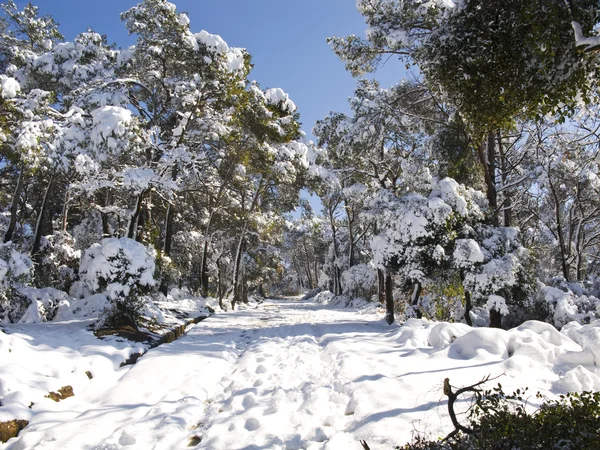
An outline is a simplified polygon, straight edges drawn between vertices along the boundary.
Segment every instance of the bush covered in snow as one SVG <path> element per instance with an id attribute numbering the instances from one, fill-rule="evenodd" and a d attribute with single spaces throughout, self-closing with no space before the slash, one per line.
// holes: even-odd
<path id="1" fill-rule="evenodd" d="M 79 271 L 80 277 L 77 288 L 81 297 L 91 294 L 104 293 L 112 305 L 112 309 L 106 312 L 99 326 L 115 326 L 125 324 L 135 324 L 139 315 L 145 306 L 143 294 L 155 285 L 154 273 L 155 269 L 155 258 L 153 252 L 140 243 L 128 238 L 106 238 L 86 250 L 81 260 Z"/>
<path id="2" fill-rule="evenodd" d="M 376 273 L 375 268 L 367 264 L 360 264 L 351 267 L 343 272 L 341 277 L 342 291 L 345 295 L 353 297 L 369 298 L 371 296 L 376 280 Z"/>
<path id="3" fill-rule="evenodd" d="M 10 242 L 4 244 L 0 244 L 0 322 L 18 322 L 25 313 L 31 302 L 19 297 L 15 296 L 16 289 L 31 283 L 33 274 L 33 264 L 30 258 L 17 250 L 13 244 Z"/>
<path id="4" fill-rule="evenodd" d="M 551 285 L 545 285 L 541 284 L 537 291 L 526 301 L 524 314 L 525 318 L 545 321 L 551 323 L 559 329 L 569 322 L 574 321 L 582 324 L 589 323 L 594 320 L 600 318 L 600 299 L 596 296 L 597 292 L 593 289 L 587 289 L 580 283 L 566 283 L 562 277 L 550 280 Z"/>

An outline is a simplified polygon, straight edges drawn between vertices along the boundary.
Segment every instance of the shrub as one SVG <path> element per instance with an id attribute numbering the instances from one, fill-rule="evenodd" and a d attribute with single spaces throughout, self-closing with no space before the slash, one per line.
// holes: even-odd
<path id="1" fill-rule="evenodd" d="M 103 327 L 116 327 L 124 325 L 136 325 L 139 316 L 145 305 L 144 295 L 154 284 L 155 258 L 153 252 L 138 242 L 127 238 L 106 238 L 86 250 L 80 264 L 80 282 L 84 294 L 104 293 L 112 304 L 112 309 L 105 312 L 98 326 Z"/>
<path id="2" fill-rule="evenodd" d="M 497 388 L 481 393 L 470 413 L 471 433 L 458 432 L 445 440 L 429 440 L 422 437 L 418 438 L 412 443 L 395 449 L 402 450 L 471 450 L 554 449 L 571 450 L 600 448 L 600 392 L 569 393 L 561 396 L 558 400 L 547 400 L 538 393 L 535 398 L 543 401 L 539 409 L 532 413 L 527 412 L 525 394 L 527 390 L 518 390 L 510 395 L 506 395 L 499 384 Z"/>
<path id="3" fill-rule="evenodd" d="M 33 271 L 33 264 L 30 258 L 26 255 L 19 252 L 11 242 L 0 245 L 0 322 L 6 321 L 10 323 L 19 321 L 31 303 L 15 296 L 15 292 L 22 286 L 30 285 L 32 281 Z"/>

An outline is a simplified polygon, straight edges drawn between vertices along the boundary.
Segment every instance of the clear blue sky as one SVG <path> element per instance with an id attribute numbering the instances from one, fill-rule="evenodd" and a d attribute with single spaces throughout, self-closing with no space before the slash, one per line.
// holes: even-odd
<path id="1" fill-rule="evenodd" d="M 326 38 L 333 35 L 342 36 L 353 34 L 364 36 L 366 25 L 356 9 L 355 0 L 172 0 L 181 12 L 187 12 L 190 18 L 192 31 L 197 32 L 203 29 L 211 33 L 218 34 L 231 46 L 246 48 L 251 53 L 255 67 L 251 75 L 263 88 L 280 87 L 287 92 L 298 107 L 304 131 L 309 134 L 315 121 L 324 117 L 331 111 L 348 111 L 347 98 L 352 95 L 356 82 L 345 70 L 343 65 L 326 42 Z M 126 47 L 134 43 L 134 38 L 128 35 L 119 18 L 121 12 L 138 3 L 136 0 L 31 0 L 43 14 L 51 14 L 60 25 L 60 30 L 68 41 L 88 27 L 108 36 L 108 41 L 120 47 Z M 385 86 L 398 82 L 402 76 L 400 66 L 396 64 L 385 69 L 376 76 Z M 22 7 L 27 1 L 17 0 L 18 7 Z"/>

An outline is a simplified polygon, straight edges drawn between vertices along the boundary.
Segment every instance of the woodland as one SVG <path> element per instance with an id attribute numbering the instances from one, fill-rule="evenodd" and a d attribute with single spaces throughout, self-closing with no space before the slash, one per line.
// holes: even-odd
<path id="1" fill-rule="evenodd" d="M 223 309 L 248 300 L 248 295 L 293 294 L 322 288 L 347 299 L 359 297 L 385 304 L 388 318 L 424 317 L 508 327 L 534 317 L 560 326 L 571 320 L 588 321 L 598 314 L 599 213 L 596 26 L 598 5 L 593 1 L 427 2 L 359 1 L 357 5 L 367 24 L 366 39 L 353 36 L 329 38 L 333 49 L 358 81 L 348 114 L 333 112 L 315 124 L 316 144 L 305 138 L 293 100 L 280 88 L 263 89 L 248 78 L 252 57 L 243 49 L 229 47 L 220 37 L 203 31 L 193 34 L 187 16 L 165 0 L 146 0 L 121 15 L 124 26 L 138 41 L 126 50 L 109 45 L 106 37 L 87 29 L 71 42 L 65 42 L 55 21 L 30 4 L 21 10 L 11 1 L 4 4 L 0 30 L 1 131 L 0 196 L 3 243 L 0 249 L 0 317 L 7 322 L 18 322 L 33 303 L 44 320 L 51 319 L 61 301 L 106 292 L 113 316 L 134 323 L 143 306 L 175 286 L 196 295 L 217 297 Z M 398 58 L 416 74 L 388 89 L 361 77 L 391 59 Z M 324 209 L 316 212 L 300 195 L 302 188 L 319 196 Z M 285 213 L 301 210 L 297 219 Z"/>
<path id="2" fill-rule="evenodd" d="M 89 29 L 66 42 L 55 20 L 30 3 L 21 8 L 10 0 L 1 5 L 0 18 L 0 326 L 83 319 L 99 335 L 113 331 L 153 332 L 176 301 L 211 303 L 207 314 L 244 314 L 249 303 L 298 296 L 337 306 L 371 305 L 383 318 L 380 334 L 400 324 L 405 342 L 416 342 L 421 325 L 430 335 L 426 345 L 448 347 L 474 327 L 527 330 L 559 341 L 566 349 L 576 341 L 576 327 L 590 326 L 590 341 L 582 340 L 588 366 L 598 366 L 600 302 L 600 125 L 599 94 L 600 4 L 593 0 L 356 0 L 365 22 L 366 36 L 329 37 L 330 46 L 357 81 L 347 112 L 332 112 L 313 125 L 314 143 L 302 129 L 300 112 L 285 90 L 251 81 L 252 58 L 246 49 L 231 47 L 218 35 L 194 30 L 188 16 L 167 0 L 145 0 L 121 14 L 122 24 L 137 41 L 129 49 L 110 44 L 110 37 Z M 377 70 L 391 60 L 400 61 L 406 69 L 391 88 L 377 83 Z M 568 397 L 572 408 L 598 403 L 597 394 Z M 495 398 L 489 390 L 483 405 L 493 410 L 506 397 L 500 388 Z M 584 390 L 584 377 L 573 376 L 567 390 Z M 473 338 L 460 345 L 461 353 L 484 342 Z M 292 314 L 317 316 L 300 304 Z M 560 361 L 576 365 L 584 361 L 570 355 Z M 307 194 L 320 198 L 321 211 L 308 200 Z M 447 380 L 443 391 L 452 400 L 453 390 Z M 335 396 L 352 395 L 338 387 Z M 257 423 L 249 421 L 246 429 L 253 432 Z M 565 401 L 550 404 L 568 410 Z"/>

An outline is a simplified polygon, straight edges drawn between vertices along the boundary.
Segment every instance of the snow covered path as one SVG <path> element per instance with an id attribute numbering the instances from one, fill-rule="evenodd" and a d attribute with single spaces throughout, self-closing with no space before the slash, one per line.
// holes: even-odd
<path id="1" fill-rule="evenodd" d="M 308 448 L 315 443 L 319 449 L 327 442 L 327 448 L 361 448 L 353 435 L 345 433 L 351 423 L 356 403 L 349 379 L 343 377 L 344 353 L 339 350 L 346 340 L 380 338 L 391 330 L 374 315 L 361 316 L 355 309 L 333 309 L 312 303 L 287 300 L 268 300 L 262 304 L 232 313 L 218 314 L 196 325 L 180 340 L 149 351 L 136 365 L 121 369 L 122 375 L 108 384 L 98 380 L 80 394 L 59 403 L 47 402 L 35 406 L 35 413 L 29 426 L 19 437 L 8 444 L 7 449 L 161 449 L 186 447 L 194 435 L 202 438 L 197 448 L 216 449 L 267 448 Z"/>
<path id="2" fill-rule="evenodd" d="M 373 450 L 392 448 L 411 439 L 414 432 L 441 437 L 451 430 L 442 389 L 443 378 L 449 377 L 454 386 L 472 384 L 487 375 L 507 374 L 500 379 L 507 392 L 528 385 L 532 392 L 555 393 L 568 390 L 599 389 L 600 374 L 594 365 L 581 366 L 579 345 L 547 324 L 531 321 L 514 330 L 471 329 L 465 325 L 410 320 L 402 327 L 387 325 L 373 307 L 362 312 L 354 308 L 342 309 L 294 300 L 269 300 L 231 312 L 218 314 L 192 327 L 182 339 L 149 351 L 136 365 L 122 368 L 106 379 L 94 378 L 73 397 L 56 404 L 49 400 L 34 404 L 30 426 L 0 449 L 90 449 L 101 450 L 193 448 L 214 450 L 293 449 L 361 450 L 358 439 L 366 439 Z M 575 364 L 560 364 L 565 353 L 576 356 Z"/>

